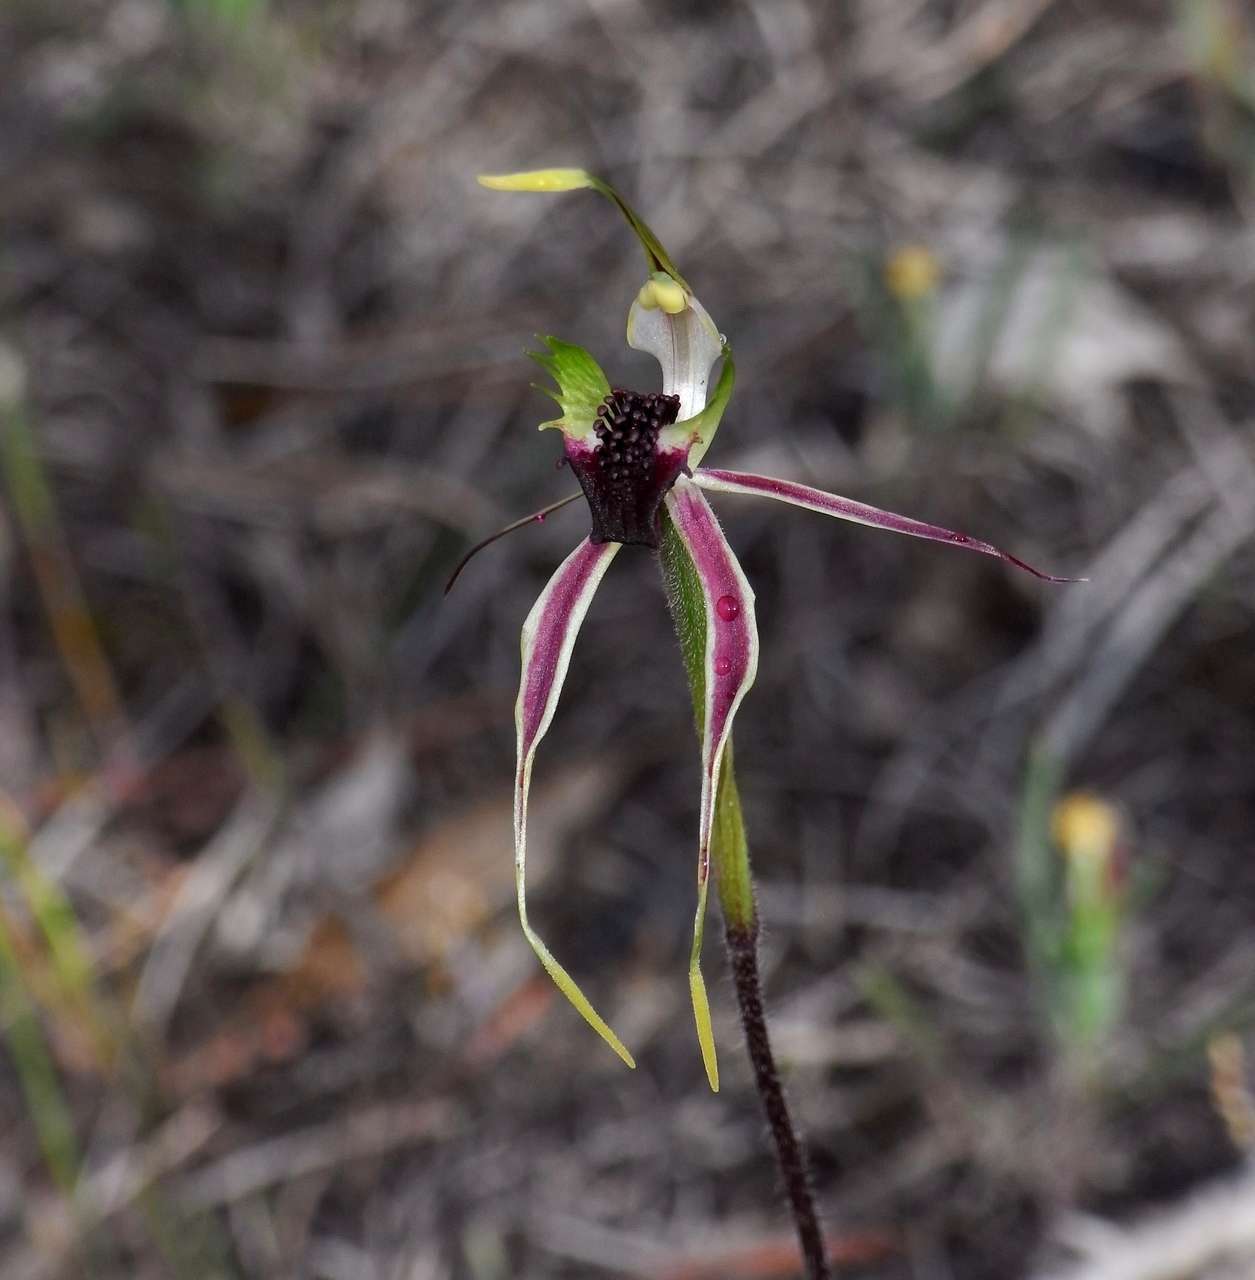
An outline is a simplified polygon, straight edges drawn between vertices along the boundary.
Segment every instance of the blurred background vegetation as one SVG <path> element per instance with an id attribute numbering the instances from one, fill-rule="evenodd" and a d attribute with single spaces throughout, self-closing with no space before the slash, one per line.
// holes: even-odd
<path id="1" fill-rule="evenodd" d="M 649 0 L 75 0 L 3 0 L 0 40 L 0 1275 L 26 1277 L 306 1277 L 336 1280 L 621 1276 L 690 1280 L 794 1275 L 792 1247 L 717 950 L 707 960 L 726 1083 L 717 1097 L 704 1086 L 685 990 L 698 772 L 686 692 L 650 554 L 621 555 L 586 624 L 534 794 L 537 919 L 641 1061 L 629 1074 L 554 994 L 523 944 L 513 912 L 509 810 L 519 624 L 587 517 L 575 506 L 492 550 L 442 599 L 442 579 L 470 540 L 567 492 L 522 352 L 537 331 L 584 343 L 619 381 L 649 387 L 657 372 L 621 344 L 626 307 L 643 274 L 637 246 L 595 197 L 504 197 L 475 187 L 475 172 L 578 163 L 615 180 L 646 214 L 738 351 L 741 385 L 717 445 L 719 464 L 788 476 L 970 532 L 1090 584 L 1053 589 L 998 564 L 766 504 L 720 504 L 758 594 L 764 662 L 738 724 L 738 759 L 760 890 L 773 1023 L 841 1275 L 932 1280 L 1057 1276 L 1234 1279 L 1255 1273 L 1255 1075 L 1247 1059 L 1255 1010 L 1255 20 L 1243 0 L 752 0 L 678 8 Z"/>

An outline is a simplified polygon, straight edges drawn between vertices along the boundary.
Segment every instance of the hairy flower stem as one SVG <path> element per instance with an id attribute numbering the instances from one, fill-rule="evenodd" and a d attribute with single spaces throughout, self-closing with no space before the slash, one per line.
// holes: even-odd
<path id="1" fill-rule="evenodd" d="M 791 1117 L 775 1063 L 766 1021 L 758 959 L 759 930 L 744 824 L 734 770 L 732 745 L 729 740 L 721 763 L 711 853 L 715 881 L 725 923 L 725 934 L 746 1043 L 758 1091 L 776 1149 L 777 1160 L 806 1267 L 807 1280 L 828 1280 L 831 1275 L 809 1178 L 804 1147 Z M 664 517 L 661 556 L 668 599 L 688 676 L 700 738 L 705 694 L 704 665 L 706 626 L 701 586 L 693 563 L 669 519 Z"/>

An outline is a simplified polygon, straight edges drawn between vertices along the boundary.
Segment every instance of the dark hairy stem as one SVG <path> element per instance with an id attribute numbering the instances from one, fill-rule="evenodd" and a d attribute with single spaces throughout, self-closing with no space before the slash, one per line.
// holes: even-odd
<path id="1" fill-rule="evenodd" d="M 748 928 L 730 924 L 725 934 L 748 1052 L 753 1067 L 757 1089 L 767 1119 L 805 1263 L 807 1280 L 830 1280 L 831 1274 L 810 1182 L 805 1151 L 791 1117 L 774 1060 L 766 1022 L 758 961 L 758 927 L 756 917 Z"/>
<path id="2" fill-rule="evenodd" d="M 741 1017 L 756 1084 L 777 1152 L 777 1158 L 805 1263 L 807 1280 L 830 1280 L 831 1275 L 809 1179 L 804 1148 L 791 1119 L 772 1052 L 765 1016 L 757 951 L 759 931 L 748 845 L 733 761 L 733 745 L 729 739 L 721 761 L 711 845 L 711 857 Z M 704 717 L 706 613 L 702 587 L 688 551 L 668 516 L 663 516 L 661 553 L 664 581 L 690 685 L 699 738 Z"/>

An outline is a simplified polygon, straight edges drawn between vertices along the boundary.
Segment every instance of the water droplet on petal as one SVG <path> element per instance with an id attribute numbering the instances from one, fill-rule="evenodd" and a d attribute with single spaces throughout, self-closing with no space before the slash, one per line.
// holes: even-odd
<path id="1" fill-rule="evenodd" d="M 724 676 L 730 672 L 733 664 L 730 658 L 724 656 L 716 659 L 714 663 L 714 669 L 717 675 Z"/>
<path id="2" fill-rule="evenodd" d="M 719 617 L 725 621 L 731 621 L 737 618 L 740 612 L 740 603 L 733 595 L 723 595 L 716 603 L 716 611 Z"/>

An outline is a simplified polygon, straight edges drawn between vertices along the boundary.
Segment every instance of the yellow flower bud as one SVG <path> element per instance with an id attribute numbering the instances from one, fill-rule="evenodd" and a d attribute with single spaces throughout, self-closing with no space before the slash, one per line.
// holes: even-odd
<path id="1" fill-rule="evenodd" d="M 1105 860 L 1113 855 L 1119 835 L 1119 819 L 1114 807 L 1090 793 L 1076 792 L 1067 796 L 1056 805 L 1052 815 L 1052 833 L 1063 854 L 1070 858 L 1085 858 Z"/>
<path id="2" fill-rule="evenodd" d="M 940 267 L 936 258 L 929 249 L 920 245 L 906 245 L 891 253 L 885 267 L 885 279 L 887 287 L 893 295 L 906 302 L 918 300 L 927 296 L 935 290 L 940 274 Z"/>

